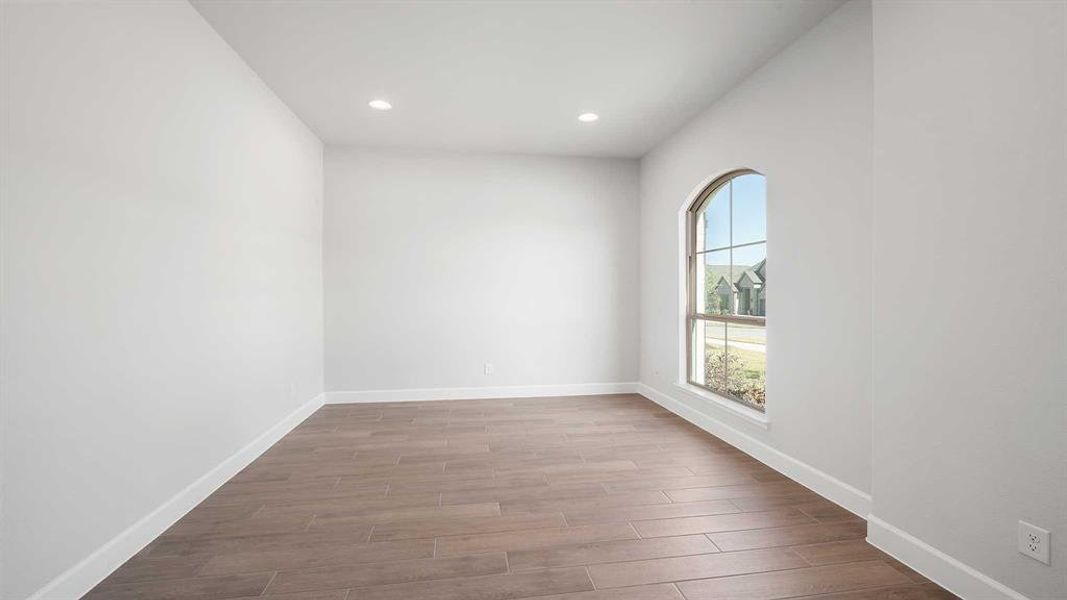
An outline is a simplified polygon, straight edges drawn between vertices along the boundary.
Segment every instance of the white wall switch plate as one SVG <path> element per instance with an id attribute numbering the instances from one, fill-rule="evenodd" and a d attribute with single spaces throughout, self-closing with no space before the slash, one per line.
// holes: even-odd
<path id="1" fill-rule="evenodd" d="M 1018 526 L 1018 548 L 1019 552 L 1045 564 L 1050 564 L 1050 532 L 1023 521 L 1019 521 Z"/>

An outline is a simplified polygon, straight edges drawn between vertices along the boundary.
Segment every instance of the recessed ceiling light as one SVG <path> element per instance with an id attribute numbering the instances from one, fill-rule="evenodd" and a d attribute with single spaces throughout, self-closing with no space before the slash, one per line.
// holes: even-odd
<path id="1" fill-rule="evenodd" d="M 376 99 L 369 102 L 368 105 L 372 108 L 377 110 L 386 111 L 391 109 L 392 105 L 388 101 L 380 99 Z"/>
<path id="2" fill-rule="evenodd" d="M 582 114 L 578 116 L 578 120 L 584 122 L 593 122 L 598 120 L 599 116 L 595 113 L 588 112 Z"/>

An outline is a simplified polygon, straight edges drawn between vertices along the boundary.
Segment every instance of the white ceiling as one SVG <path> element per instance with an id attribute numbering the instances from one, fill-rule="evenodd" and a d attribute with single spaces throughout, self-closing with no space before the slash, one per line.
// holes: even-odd
<path id="1" fill-rule="evenodd" d="M 593 156 L 639 157 L 837 7 L 842 0 L 725 0 L 702 2 L 370 2 L 339 1 L 193 0 L 195 7 L 264 80 L 326 143 Z M 388 99 L 395 108 L 387 112 L 371 110 L 366 102 L 379 97 Z M 599 113 L 599 122 L 580 124 L 576 115 L 588 111 Z"/>

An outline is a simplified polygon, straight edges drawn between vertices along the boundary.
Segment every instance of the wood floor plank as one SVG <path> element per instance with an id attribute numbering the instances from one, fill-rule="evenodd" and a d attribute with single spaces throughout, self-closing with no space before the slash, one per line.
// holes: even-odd
<path id="1" fill-rule="evenodd" d="M 601 524 L 597 525 L 505 532 L 490 534 L 442 537 L 437 539 L 437 556 L 452 556 L 485 552 L 526 550 L 590 542 L 629 539 L 634 539 L 639 536 L 629 524 Z"/>
<path id="2" fill-rule="evenodd" d="M 606 494 L 604 487 L 597 483 L 580 483 L 576 484 L 544 485 L 525 487 L 502 487 L 468 491 L 444 492 L 442 498 L 442 504 L 465 504 L 487 502 L 505 503 L 523 500 L 546 499 L 579 498 L 602 495 Z"/>
<path id="3" fill-rule="evenodd" d="M 600 507 L 592 509 L 574 510 L 565 511 L 564 515 L 569 525 L 579 525 L 609 522 L 624 522 L 697 516 L 727 514 L 740 512 L 730 501 L 703 501 L 690 503 L 675 503 L 641 506 L 630 506 Z"/>
<path id="4" fill-rule="evenodd" d="M 522 476 L 461 478 L 444 480 L 426 480 L 410 481 L 404 480 L 392 481 L 389 485 L 389 494 L 434 492 L 435 493 L 450 493 L 473 492 L 484 490 L 509 490 L 521 488 L 547 487 L 547 481 L 543 475 L 520 475 Z M 466 502 L 459 498 L 455 503 L 473 503 L 489 501 L 498 502 L 506 501 L 487 493 L 470 496 L 474 499 Z M 349 481 L 343 479 L 338 485 L 338 489 L 345 490 L 348 486 L 359 485 L 359 480 Z"/>
<path id="5" fill-rule="evenodd" d="M 495 516 L 459 517 L 444 516 L 433 518 L 384 523 L 375 527 L 371 537 L 372 541 L 379 541 L 436 537 L 455 535 L 469 535 L 482 533 L 513 532 L 522 530 L 561 527 L 565 525 L 562 514 L 558 513 L 536 514 L 521 513 Z"/>
<path id="6" fill-rule="evenodd" d="M 615 394 L 599 396 L 328 405 L 321 408 L 92 590 L 89 600 L 521 600 L 681 600 L 801 597 L 826 600 L 954 600 L 953 596 L 865 542 L 866 522 L 639 395 Z"/>
<path id="7" fill-rule="evenodd" d="M 749 483 L 722 485 L 696 485 L 688 487 L 672 487 L 662 488 L 667 495 L 675 502 L 689 502 L 703 500 L 728 499 L 783 496 L 793 494 L 804 494 L 810 492 L 798 484 L 791 482 L 753 482 Z M 694 484 L 700 480 L 693 479 Z"/>
<path id="8" fill-rule="evenodd" d="M 278 534 L 267 534 L 256 536 L 197 538 L 170 540 L 161 538 L 155 542 L 148 556 L 154 558 L 169 556 L 189 556 L 220 553 L 248 548 L 254 548 L 261 551 L 279 550 L 323 544 L 336 544 L 343 543 L 358 544 L 368 542 L 373 525 L 364 528 L 339 531 L 305 532 Z"/>
<path id="9" fill-rule="evenodd" d="M 906 577 L 884 563 L 876 561 L 806 568 L 678 583 L 678 587 L 688 600 L 770 600 L 879 587 L 910 583 Z"/>
<path id="10" fill-rule="evenodd" d="M 644 584 L 681 581 L 802 567 L 808 565 L 799 556 L 785 548 L 728 553 L 708 554 L 596 565 L 589 566 L 588 571 L 597 589 L 632 586 Z"/>
<path id="11" fill-rule="evenodd" d="M 360 590 L 355 600 L 506 600 L 593 590 L 593 586 L 584 568 L 549 569 L 488 577 L 470 578 L 460 578 L 438 581 L 384 586 Z"/>
<path id="12" fill-rule="evenodd" d="M 605 541 L 537 549 L 518 550 L 508 552 L 509 567 L 515 571 L 530 569 L 631 561 L 677 556 L 714 553 L 718 552 L 718 548 L 703 535 L 686 536 L 644 539 Z"/>
<path id="13" fill-rule="evenodd" d="M 641 491 L 595 496 L 583 498 L 572 498 L 537 500 L 517 500 L 499 504 L 503 513 L 525 512 L 568 512 L 603 509 L 613 507 L 654 505 L 671 503 L 668 497 L 659 490 L 641 490 Z"/>
<path id="14" fill-rule="evenodd" d="M 866 536 L 866 523 L 826 524 L 812 523 L 791 527 L 721 532 L 708 534 L 709 539 L 724 551 L 732 551 L 795 545 L 800 544 L 810 544 L 862 538 Z"/>
<path id="15" fill-rule="evenodd" d="M 472 556 L 365 564 L 347 564 L 294 570 L 280 571 L 267 588 L 268 593 L 284 593 L 319 589 L 356 588 L 414 582 L 507 573 L 507 561 L 503 553 Z"/>
<path id="16" fill-rule="evenodd" d="M 370 524 L 398 524 L 408 522 L 424 523 L 428 520 L 436 521 L 463 518 L 489 517 L 500 516 L 500 506 L 496 503 L 481 503 L 444 506 L 415 507 L 368 511 L 362 514 L 317 514 L 307 527 L 307 531 L 326 530 L 344 528 L 363 527 Z M 374 533 L 379 533 L 377 527 Z"/>
<path id="17" fill-rule="evenodd" d="M 694 475 L 678 477 L 660 478 L 636 478 L 606 483 L 605 487 L 611 492 L 645 489 L 653 489 L 678 491 L 693 488 L 709 488 L 736 485 L 755 485 L 756 481 L 746 474 L 739 473 L 719 475 Z M 674 502 L 691 501 L 683 497 L 676 498 L 673 493 L 667 492 Z M 695 498 L 692 500 L 720 499 L 710 497 L 706 498 Z"/>
<path id="18" fill-rule="evenodd" d="M 258 596 L 237 598 L 232 600 L 335 600 L 349 600 L 350 596 L 350 589 L 338 589 L 336 590 L 319 590 L 307 592 L 299 592 L 288 594 L 269 594 Z"/>
<path id="19" fill-rule="evenodd" d="M 361 464 L 353 459 L 347 459 L 339 462 L 327 462 L 323 461 L 303 464 L 296 466 L 291 465 L 269 466 L 254 470 L 251 472 L 267 475 L 272 473 L 284 476 L 288 481 L 326 478 L 344 476 L 352 477 L 413 476 L 438 474 L 444 472 L 444 462 L 409 464 Z"/>
<path id="20" fill-rule="evenodd" d="M 319 489 L 313 489 L 298 487 L 290 487 L 269 492 L 251 492 L 223 495 L 213 494 L 200 505 L 213 507 L 246 504 L 254 504 L 260 506 L 267 504 L 279 504 L 322 500 L 355 496 L 375 495 L 384 496 L 389 489 L 388 481 L 364 482 L 359 486 L 342 488 L 338 486 L 336 478 L 331 478 L 330 486 Z"/>
<path id="21" fill-rule="evenodd" d="M 308 480 L 297 483 L 289 481 L 287 477 L 285 479 L 266 481 L 230 481 L 224 484 L 211 496 L 217 499 L 234 496 L 243 499 L 250 498 L 257 501 L 259 495 L 274 492 L 290 492 L 294 490 L 315 493 L 331 489 L 337 484 L 337 477 L 327 477 Z"/>
<path id="22" fill-rule="evenodd" d="M 201 559 L 203 565 L 199 571 L 199 575 L 216 575 L 317 567 L 344 564 L 369 563 L 433 558 L 435 545 L 434 539 L 422 540 L 407 540 L 392 542 L 380 542 L 364 544 L 330 544 L 322 543 L 301 547 L 292 547 L 280 550 L 257 551 L 253 549 L 220 553 L 208 559 Z"/>
<path id="23" fill-rule="evenodd" d="M 260 595 L 271 580 L 274 574 L 270 572 L 186 579 L 176 579 L 145 581 L 130 583 L 111 583 L 106 581 L 85 596 L 85 600 L 96 600 L 105 598 L 109 600 L 142 600 L 150 598 L 154 600 L 217 600 Z"/>
<path id="24" fill-rule="evenodd" d="M 808 597 L 804 600 L 960 600 L 957 596 L 933 584 L 897 586 L 821 595 Z"/>
<path id="25" fill-rule="evenodd" d="M 817 544 L 795 546 L 791 548 L 810 564 L 816 566 L 850 562 L 856 562 L 870 560 L 880 560 L 886 557 L 885 554 L 862 539 L 847 540 Z"/>
<path id="26" fill-rule="evenodd" d="M 361 515 L 386 510 L 392 510 L 413 507 L 437 507 L 440 502 L 440 493 L 385 494 L 383 489 L 383 493 L 345 496 L 331 499 L 319 500 L 312 499 L 306 501 L 263 505 L 255 515 L 258 518 L 276 518 L 297 515 L 315 516 L 319 518 Z"/>
<path id="27" fill-rule="evenodd" d="M 305 531 L 312 520 L 314 515 L 290 515 L 288 516 L 265 519 L 252 518 L 217 522 L 209 522 L 178 524 L 166 531 L 161 537 L 165 539 L 180 539 L 197 538 L 201 539 L 219 537 L 255 536 L 272 533 L 287 533 Z"/>
<path id="28" fill-rule="evenodd" d="M 640 481 L 645 482 L 656 480 L 673 480 L 692 477 L 692 472 L 686 467 L 653 467 L 651 468 L 640 468 L 609 470 L 581 470 L 575 469 L 570 472 L 546 472 L 546 478 L 550 484 L 581 483 L 588 483 L 621 484 L 617 487 L 625 487 L 627 483 Z M 634 488 L 638 490 L 656 490 L 661 486 L 654 485 Z"/>
<path id="29" fill-rule="evenodd" d="M 635 521 L 634 526 L 642 537 L 656 537 L 743 530 L 764 529 L 816 522 L 812 518 L 798 511 L 790 509 L 752 513 L 740 513 Z"/>
<path id="30" fill-rule="evenodd" d="M 670 583 L 654 585 L 615 589 L 572 593 L 537 597 L 537 600 L 685 600 L 676 587 Z"/>
<path id="31" fill-rule="evenodd" d="M 259 511 L 262 505 L 257 503 L 212 507 L 202 505 L 195 508 L 183 517 L 167 531 L 185 523 L 197 522 L 221 522 L 252 517 Z"/>
<path id="32" fill-rule="evenodd" d="M 816 493 L 808 491 L 788 491 L 788 493 L 776 495 L 772 494 L 754 495 L 739 497 L 731 497 L 730 501 L 736 505 L 739 509 L 745 512 L 756 512 L 788 507 L 794 507 L 822 499 Z M 677 492 L 674 496 L 681 496 Z"/>

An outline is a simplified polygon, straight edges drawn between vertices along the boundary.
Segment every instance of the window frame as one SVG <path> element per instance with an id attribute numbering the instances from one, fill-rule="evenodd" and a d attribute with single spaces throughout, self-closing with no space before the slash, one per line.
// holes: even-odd
<path id="1" fill-rule="evenodd" d="M 696 322 L 700 320 L 725 323 L 738 323 L 766 327 L 766 316 L 700 313 L 696 313 L 697 299 L 697 269 L 699 256 L 714 251 L 730 250 L 731 269 L 733 265 L 733 249 L 767 243 L 766 237 L 761 241 L 733 245 L 733 209 L 731 197 L 730 216 L 730 245 L 724 247 L 696 250 L 697 234 L 696 228 L 700 214 L 717 191 L 737 177 L 748 175 L 757 175 L 766 178 L 764 174 L 750 168 L 740 168 L 728 172 L 713 180 L 698 194 L 686 211 L 685 221 L 686 241 L 686 295 L 685 344 L 686 348 L 685 371 L 687 384 L 737 403 L 752 410 L 765 414 L 766 406 L 757 406 L 733 395 L 725 390 L 719 390 L 695 381 L 693 374 L 694 343 L 693 338 Z M 726 351 L 729 352 L 729 337 L 727 333 L 726 344 Z"/>

